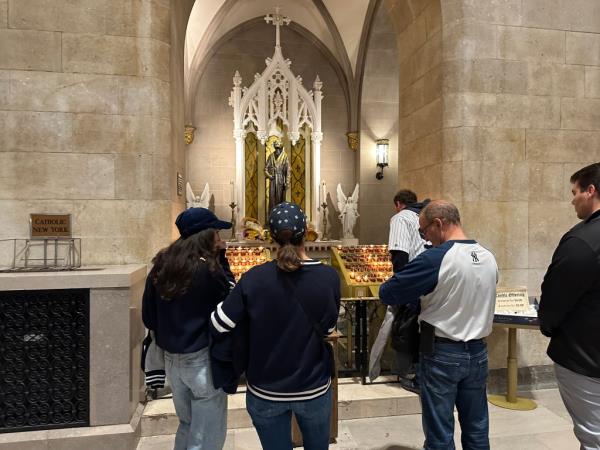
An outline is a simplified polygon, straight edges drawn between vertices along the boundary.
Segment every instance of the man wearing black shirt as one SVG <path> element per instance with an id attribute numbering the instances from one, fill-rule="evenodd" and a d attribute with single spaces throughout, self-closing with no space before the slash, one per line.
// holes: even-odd
<path id="1" fill-rule="evenodd" d="M 574 424 L 574 432 L 581 444 L 581 449 L 600 449 L 600 443 L 600 163 L 595 163 L 579 170 L 571 176 L 573 204 L 578 217 L 582 221 L 566 233 L 560 241 L 543 281 L 539 314 L 541 332 L 551 338 L 547 353 L 555 364 L 555 371 L 560 393 Z"/>

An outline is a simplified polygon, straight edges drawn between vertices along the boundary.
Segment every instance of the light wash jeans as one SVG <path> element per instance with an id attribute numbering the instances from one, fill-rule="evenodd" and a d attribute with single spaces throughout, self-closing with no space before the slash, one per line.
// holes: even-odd
<path id="1" fill-rule="evenodd" d="M 174 450 L 219 450 L 223 447 L 226 436 L 227 414 L 227 395 L 220 389 L 215 389 L 213 385 L 208 347 L 199 351 L 187 354 L 174 354 L 164 351 L 166 374 L 172 388 L 174 405 L 179 420 L 179 424 L 176 436 Z"/>

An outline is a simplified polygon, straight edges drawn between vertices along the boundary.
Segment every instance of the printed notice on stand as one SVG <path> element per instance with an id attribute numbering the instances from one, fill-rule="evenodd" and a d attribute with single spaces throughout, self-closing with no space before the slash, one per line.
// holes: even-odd
<path id="1" fill-rule="evenodd" d="M 530 309 L 529 300 L 526 288 L 498 288 L 496 296 L 495 314 L 520 313 L 526 312 Z"/>

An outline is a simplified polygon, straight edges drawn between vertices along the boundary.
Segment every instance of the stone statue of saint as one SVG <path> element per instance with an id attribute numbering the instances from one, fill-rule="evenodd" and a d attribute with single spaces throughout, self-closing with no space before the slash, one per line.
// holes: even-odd
<path id="1" fill-rule="evenodd" d="M 265 172 L 266 178 L 270 180 L 269 187 L 269 194 L 268 211 L 270 211 L 278 204 L 285 201 L 286 191 L 290 182 L 290 167 L 288 158 L 283 148 L 282 141 L 278 139 L 273 142 L 274 151 L 268 156 L 265 167 Z"/>

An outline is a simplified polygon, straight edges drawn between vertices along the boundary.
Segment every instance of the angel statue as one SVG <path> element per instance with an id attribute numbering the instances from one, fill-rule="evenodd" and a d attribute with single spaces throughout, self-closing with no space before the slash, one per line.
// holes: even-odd
<path id="1" fill-rule="evenodd" d="M 210 184 L 206 183 L 203 191 L 200 196 L 196 196 L 193 191 L 189 182 L 187 182 L 186 187 L 186 204 L 187 208 L 198 207 L 209 208 L 210 196 L 209 185 Z"/>
<path id="2" fill-rule="evenodd" d="M 353 231 L 356 221 L 359 216 L 358 210 L 359 184 L 357 183 L 351 196 L 346 197 L 339 183 L 337 186 L 337 198 L 338 208 L 340 213 L 338 217 L 341 219 L 343 231 L 343 238 L 348 239 L 354 239 Z"/>

